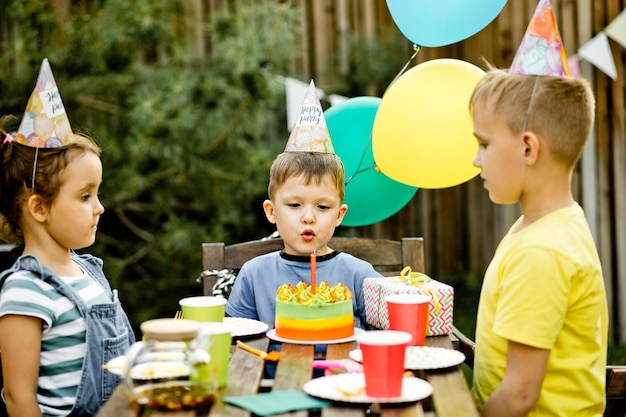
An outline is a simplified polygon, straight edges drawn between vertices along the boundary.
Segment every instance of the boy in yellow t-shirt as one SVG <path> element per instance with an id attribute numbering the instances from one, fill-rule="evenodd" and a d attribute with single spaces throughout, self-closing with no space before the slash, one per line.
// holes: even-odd
<path id="1" fill-rule="evenodd" d="M 593 124 L 595 103 L 592 91 L 585 80 L 568 77 L 519 75 L 491 68 L 475 89 L 470 102 L 474 126 L 474 134 L 480 144 L 473 164 L 482 169 L 481 177 L 492 201 L 497 204 L 520 203 L 522 214 L 501 241 L 485 274 L 478 310 L 473 391 L 481 416 L 602 416 L 605 404 L 605 376 L 608 324 L 607 302 L 600 262 L 583 210 L 574 200 L 571 190 L 571 178 Z"/>

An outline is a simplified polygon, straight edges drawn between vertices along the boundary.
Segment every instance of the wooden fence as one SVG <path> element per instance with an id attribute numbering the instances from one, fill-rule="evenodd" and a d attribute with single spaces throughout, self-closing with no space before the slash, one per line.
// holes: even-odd
<path id="1" fill-rule="evenodd" d="M 617 339 L 626 341 L 626 246 L 626 153 L 624 126 L 624 52 L 619 44 L 609 41 L 619 76 L 616 82 L 584 61 L 580 63 L 582 75 L 594 85 L 597 102 L 596 125 L 574 179 L 575 197 L 585 209 L 600 253 L 609 298 L 612 326 Z M 408 205 L 391 218 L 371 226 L 341 229 L 338 234 L 398 238 L 402 236 L 424 236 L 426 245 L 426 271 L 433 276 L 464 273 L 474 277 L 482 276 L 499 240 L 520 213 L 518 206 L 496 206 L 491 203 L 479 179 L 474 179 L 464 184 L 447 189 L 435 190 L 420 189 Z M 358 32 L 374 37 L 394 30 L 397 34 L 398 54 L 409 59 L 413 50 L 413 44 L 400 33 L 389 14 L 384 0 L 291 0 L 292 4 L 300 5 L 306 26 L 301 46 L 305 53 L 293 63 L 293 76 L 299 76 L 304 81 L 314 77 L 318 86 L 332 85 L 334 78 L 340 77 L 347 68 L 341 66 L 342 57 L 348 52 L 344 34 Z M 439 48 L 422 48 L 413 64 L 439 58 L 457 58 L 481 66 L 482 57 L 504 69 L 510 65 L 537 4 L 535 0 L 508 0 L 503 10 L 493 22 L 477 34 L 459 43 Z M 603 30 L 625 7 L 620 0 L 552 0 L 553 6 L 567 55 L 575 55 L 579 47 Z M 365 94 L 381 96 L 383 92 L 373 89 Z"/>

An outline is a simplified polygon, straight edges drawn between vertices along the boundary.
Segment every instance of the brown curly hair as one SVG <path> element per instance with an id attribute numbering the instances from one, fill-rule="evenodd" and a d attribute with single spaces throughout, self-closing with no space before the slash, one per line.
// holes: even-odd
<path id="1" fill-rule="evenodd" d="M 69 163 L 77 157 L 87 152 L 91 152 L 100 157 L 100 150 L 93 140 L 86 136 L 74 133 L 74 141 L 68 145 L 56 148 L 35 148 L 20 144 L 14 141 L 1 141 L 0 146 L 0 239 L 10 243 L 21 243 L 23 239 L 21 225 L 23 205 L 31 195 L 38 194 L 49 208 L 57 195 L 61 185 L 60 177 L 62 172 Z M 4 139 L 6 135 L 0 119 L 0 138 Z M 36 168 L 34 166 L 37 151 Z M 35 178 L 33 183 L 33 173 Z"/>

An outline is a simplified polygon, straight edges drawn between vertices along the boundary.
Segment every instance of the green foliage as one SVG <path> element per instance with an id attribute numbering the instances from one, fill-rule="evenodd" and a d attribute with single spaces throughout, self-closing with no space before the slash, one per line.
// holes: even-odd
<path id="1" fill-rule="evenodd" d="M 265 198 L 269 168 L 274 157 L 283 150 L 288 134 L 284 126 L 284 90 L 276 75 L 285 74 L 294 55 L 299 13 L 278 1 L 245 4 L 236 9 L 199 17 L 185 8 L 191 1 L 115 0 L 84 2 L 63 25 L 55 24 L 58 12 L 51 1 L 35 0 L 10 0 L 2 12 L 2 25 L 9 22 L 8 30 L 20 34 L 2 45 L 0 81 L 2 113 L 21 114 L 31 92 L 43 57 L 49 59 L 74 130 L 95 137 L 103 151 L 104 179 L 100 195 L 106 210 L 101 220 L 96 245 L 88 250 L 105 259 L 105 271 L 113 286 L 120 288 L 122 300 L 135 326 L 147 318 L 173 315 L 180 297 L 202 291 L 196 279 L 201 271 L 201 243 L 205 241 L 235 241 L 263 237 L 273 230 L 263 216 L 260 202 Z M 190 40 L 200 32 L 205 47 L 192 49 Z"/>
<path id="2" fill-rule="evenodd" d="M 148 318 L 173 316 L 179 298 L 203 291 L 196 279 L 201 271 L 201 243 L 211 241 L 234 242 L 265 237 L 275 229 L 264 217 L 260 203 L 266 198 L 267 177 L 272 160 L 284 147 L 289 133 L 285 127 L 284 88 L 279 76 L 299 76 L 290 72 L 292 63 L 298 59 L 302 24 L 300 11 L 280 0 L 226 2 L 216 11 L 200 11 L 206 0 L 95 0 L 91 1 L 3 0 L 0 6 L 0 113 L 21 116 L 33 88 L 42 59 L 48 57 L 74 130 L 95 138 L 103 151 L 104 179 L 100 194 L 106 210 L 101 219 L 96 244 L 87 250 L 104 259 L 106 273 L 113 286 L 120 289 L 121 298 L 135 327 Z M 382 91 L 404 64 L 411 52 L 408 44 L 395 44 L 391 32 L 375 37 L 347 33 L 345 53 L 326 69 L 335 84 L 335 92 L 350 96 L 362 95 L 367 86 Z"/>

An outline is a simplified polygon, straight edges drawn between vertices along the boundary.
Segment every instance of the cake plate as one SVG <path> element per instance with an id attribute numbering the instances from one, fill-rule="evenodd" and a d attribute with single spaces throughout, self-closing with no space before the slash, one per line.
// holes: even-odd
<path id="1" fill-rule="evenodd" d="M 362 329 L 354 327 L 354 335 L 345 338 L 326 340 L 297 340 L 285 338 L 276 335 L 275 329 L 272 329 L 267 332 L 267 337 L 273 340 L 285 343 L 300 344 L 335 344 L 349 342 L 356 340 L 356 335 L 366 331 Z"/>

